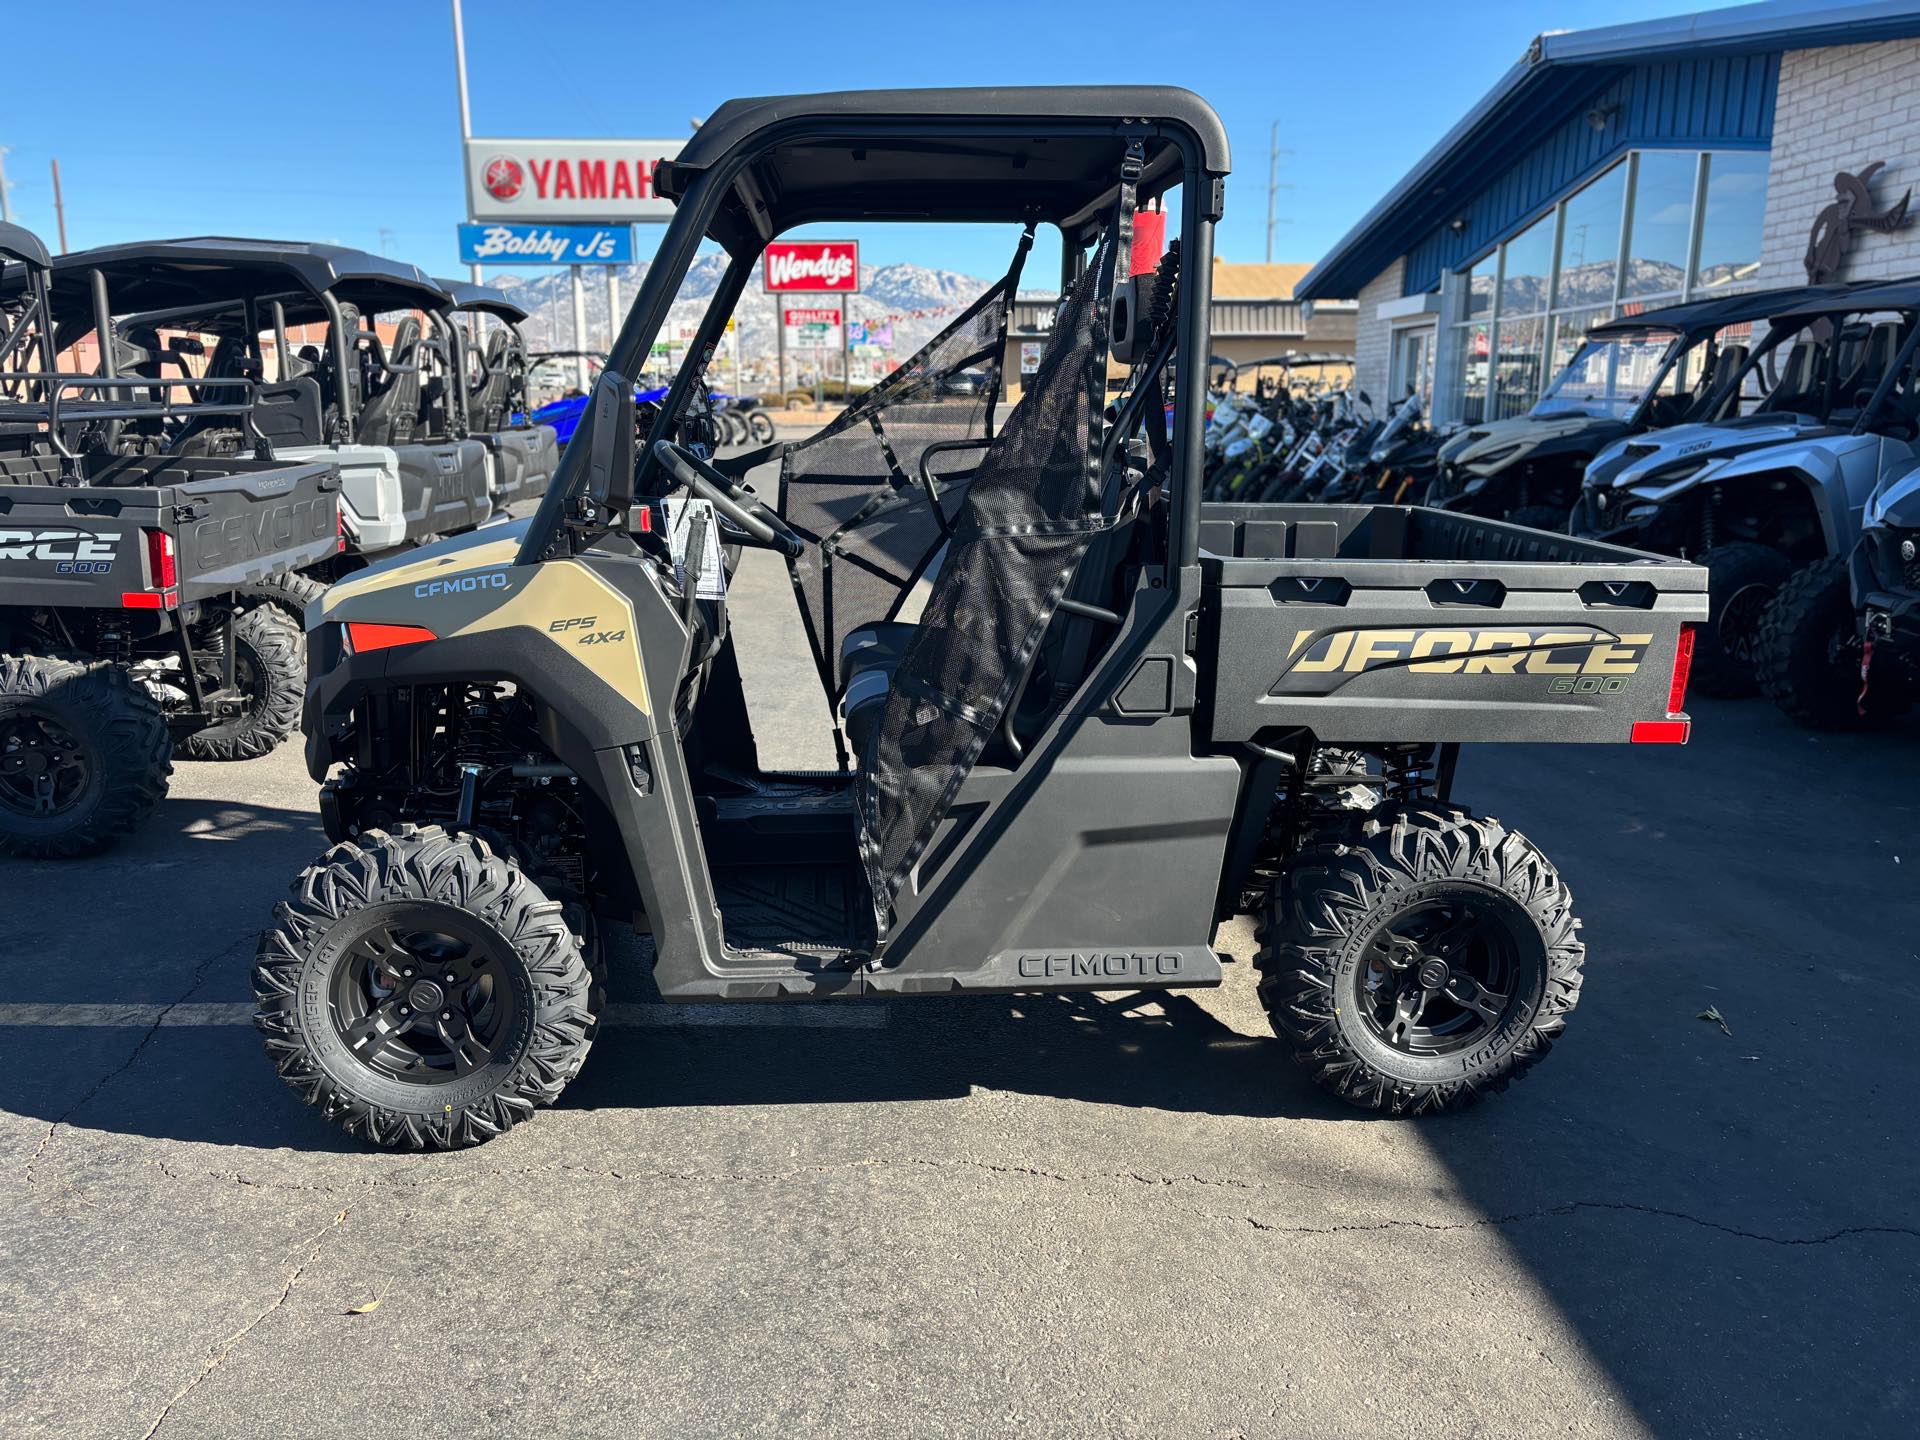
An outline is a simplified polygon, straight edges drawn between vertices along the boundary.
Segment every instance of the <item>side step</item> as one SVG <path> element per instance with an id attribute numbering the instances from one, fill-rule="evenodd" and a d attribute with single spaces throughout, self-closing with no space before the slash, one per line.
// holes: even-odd
<path id="1" fill-rule="evenodd" d="M 1126 950 L 1107 948 L 1084 949 L 1039 947 L 998 952 L 980 966 L 962 971 L 926 971 L 908 964 L 895 971 L 881 971 L 865 975 L 867 993 L 904 995 L 1133 990 L 1212 987 L 1224 982 L 1220 957 L 1207 945 Z"/>
<path id="2" fill-rule="evenodd" d="M 1124 951 L 1115 949 L 1032 948 L 999 952 L 982 965 L 966 970 L 930 970 L 904 966 L 896 970 L 852 970 L 826 965 L 757 968 L 757 972 L 734 977 L 704 976 L 686 985 L 661 987 L 662 998 L 671 1001 L 789 1002 L 870 996 L 919 996 L 1149 990 L 1220 986 L 1224 977 L 1220 957 L 1208 946 L 1189 946 Z M 772 960 L 785 958 L 768 955 L 754 958 Z"/>

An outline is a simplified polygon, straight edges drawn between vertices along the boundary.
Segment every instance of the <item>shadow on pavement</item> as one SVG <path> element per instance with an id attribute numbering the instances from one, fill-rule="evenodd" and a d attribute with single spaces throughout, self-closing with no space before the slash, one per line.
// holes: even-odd
<path id="1" fill-rule="evenodd" d="M 1808 736 L 1759 701 L 1696 705 L 1695 743 L 1673 751 L 1486 748 L 1463 764 L 1460 795 L 1537 840 L 1570 882 L 1590 953 L 1582 1002 L 1562 1043 L 1533 1076 L 1469 1114 L 1419 1126 L 1418 1132 L 1570 1321 L 1655 1435 L 1717 1437 L 1920 1434 L 1920 1384 L 1900 1360 L 1920 1337 L 1920 1179 L 1912 1111 L 1920 1070 L 1909 1018 L 1920 1004 L 1920 749 L 1914 735 Z M 1700 1017 L 1711 1005 L 1732 1031 Z"/>

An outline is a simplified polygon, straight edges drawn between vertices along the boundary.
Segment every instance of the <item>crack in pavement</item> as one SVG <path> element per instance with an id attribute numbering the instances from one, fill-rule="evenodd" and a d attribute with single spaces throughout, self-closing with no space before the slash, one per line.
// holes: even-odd
<path id="1" fill-rule="evenodd" d="M 1065 1185 L 1120 1182 L 1169 1191 L 1185 1186 L 1255 1191 L 1273 1188 L 1259 1182 L 1198 1176 L 1158 1176 L 1129 1171 L 1071 1173 L 968 1159 L 944 1160 L 910 1157 L 898 1160 L 868 1159 L 761 1172 L 626 1170 L 560 1163 L 548 1166 L 498 1167 L 439 1177 L 377 1177 L 345 1186 L 256 1179 L 243 1172 L 203 1171 L 199 1177 L 246 1187 L 327 1194 L 418 1188 L 433 1179 L 474 1181 L 550 1178 L 556 1175 L 637 1183 L 700 1182 L 779 1184 L 792 1179 L 863 1170 L 898 1170 L 915 1167 L 947 1171 L 968 1170 L 1004 1177 L 1034 1179 Z M 1458 1221 L 1428 1221 L 1400 1218 L 1321 1225 L 1290 1225 L 1183 1205 L 1188 1212 L 1208 1219 L 1239 1221 L 1262 1233 L 1314 1236 L 1376 1232 L 1405 1229 L 1444 1233 L 1501 1227 L 1592 1212 L 1625 1213 L 1691 1224 L 1736 1238 L 1787 1247 L 1820 1246 L 1852 1237 L 1882 1235 L 1920 1239 L 1920 1227 L 1889 1225 L 1851 1225 L 1809 1235 L 1780 1235 L 1749 1229 L 1670 1208 L 1633 1202 L 1583 1199 Z M 162 1161 L 153 1161 L 170 1179 L 187 1179 Z"/>
<path id="2" fill-rule="evenodd" d="M 168 1399 L 140 1440 L 153 1440 L 174 1409 L 217 1370 L 241 1343 L 263 1322 L 285 1304 L 303 1273 L 312 1263 L 329 1237 L 343 1226 L 351 1212 L 350 1206 L 339 1211 L 330 1223 L 308 1242 L 306 1253 L 290 1272 L 277 1296 L 262 1310 L 218 1347 L 198 1373 Z"/>
<path id="3" fill-rule="evenodd" d="M 109 1084 L 133 1066 L 164 1022 L 169 1013 L 189 1000 L 202 985 L 211 966 L 243 944 L 253 942 L 258 932 L 248 931 L 201 959 L 195 965 L 188 988 L 179 997 L 162 1008 L 122 1062 L 102 1076 L 71 1105 L 50 1123 L 24 1168 L 24 1178 L 27 1184 L 36 1183 L 35 1171 L 59 1129 L 84 1107 Z"/>

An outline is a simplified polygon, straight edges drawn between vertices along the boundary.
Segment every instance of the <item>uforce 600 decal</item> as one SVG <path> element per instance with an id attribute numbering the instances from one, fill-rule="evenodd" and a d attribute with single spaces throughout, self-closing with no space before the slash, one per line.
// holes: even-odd
<path id="1" fill-rule="evenodd" d="M 1619 681 L 1638 672 L 1653 638 L 1651 634 L 1610 635 L 1596 631 L 1521 627 L 1479 628 L 1300 630 L 1295 636 L 1283 677 L 1338 674 L 1353 675 L 1391 667 L 1422 675 L 1538 675 L 1565 680 L 1577 677 Z M 1588 687 L 1554 684 L 1551 693 L 1585 693 Z"/>
<path id="2" fill-rule="evenodd" d="M 26 529 L 0 529 L 0 561 L 30 561 L 53 562 L 57 574 L 87 574 L 102 575 L 111 573 L 121 532 L 91 532 L 68 528 Z"/>

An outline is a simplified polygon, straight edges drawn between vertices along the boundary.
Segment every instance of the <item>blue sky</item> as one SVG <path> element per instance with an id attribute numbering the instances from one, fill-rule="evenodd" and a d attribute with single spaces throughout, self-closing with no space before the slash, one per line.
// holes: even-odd
<path id="1" fill-rule="evenodd" d="M 1218 250 L 1228 260 L 1263 258 L 1269 124 L 1280 121 L 1283 156 L 1275 259 L 1314 261 L 1506 70 L 1541 29 L 1580 29 L 1703 8 L 1654 0 L 1555 0 L 1551 3 L 1177 4 L 862 4 L 536 5 L 467 0 L 465 10 L 475 132 L 486 135 L 677 135 L 729 95 L 897 85 L 1155 82 L 1187 85 L 1210 99 L 1227 123 L 1237 166 Z M 215 232 L 334 241 L 399 255 L 440 274 L 455 270 L 462 199 L 449 5 L 442 0 L 165 4 L 96 0 L 34 17 L 53 36 L 83 20 L 91 52 L 83 65 L 20 65 L 9 78 L 0 127 L 15 219 L 56 240 L 48 160 L 60 158 L 72 247 L 147 236 Z M 940 254 L 889 255 L 867 242 L 867 262 L 911 258 L 987 275 L 1004 268 L 1007 245 L 998 237 L 949 240 Z M 104 114 L 93 100 L 102 75 L 114 103 Z"/>

